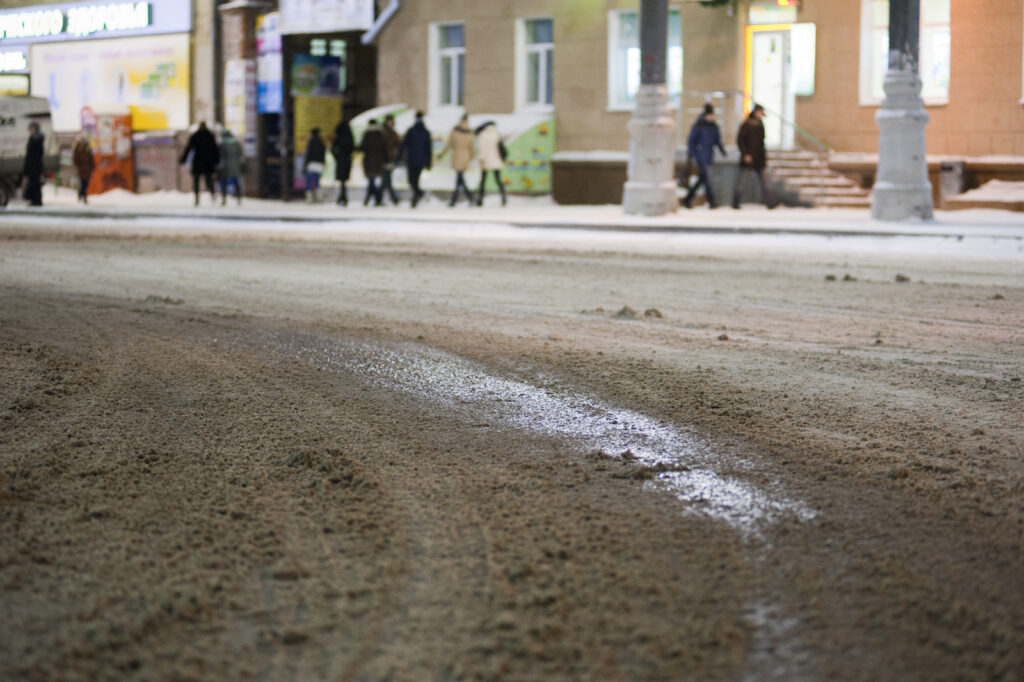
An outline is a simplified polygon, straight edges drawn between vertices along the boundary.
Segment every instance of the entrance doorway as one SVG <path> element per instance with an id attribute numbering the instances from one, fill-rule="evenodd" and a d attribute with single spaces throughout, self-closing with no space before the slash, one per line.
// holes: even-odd
<path id="1" fill-rule="evenodd" d="M 766 110 L 764 121 L 767 148 L 790 149 L 794 147 L 795 90 L 793 86 L 790 25 L 748 26 L 747 45 L 747 76 L 746 91 L 750 106 L 754 103 L 761 104 Z"/>

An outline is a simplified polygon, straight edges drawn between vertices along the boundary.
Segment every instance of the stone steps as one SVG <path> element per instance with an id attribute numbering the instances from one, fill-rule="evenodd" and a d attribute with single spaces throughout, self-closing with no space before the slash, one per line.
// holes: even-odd
<path id="1" fill-rule="evenodd" d="M 802 150 L 780 151 L 769 151 L 769 167 L 773 175 L 783 182 L 789 190 L 797 194 L 801 202 L 820 207 L 849 208 L 871 208 L 871 192 L 856 185 L 852 180 L 828 167 L 828 159 L 826 155 Z"/>

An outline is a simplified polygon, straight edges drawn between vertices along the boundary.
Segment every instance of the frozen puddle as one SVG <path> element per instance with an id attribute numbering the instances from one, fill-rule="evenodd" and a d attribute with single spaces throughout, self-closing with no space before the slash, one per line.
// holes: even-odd
<path id="1" fill-rule="evenodd" d="M 273 350 L 314 365 L 323 370 L 351 372 L 384 389 L 402 391 L 441 405 L 468 423 L 486 422 L 569 439 L 587 450 L 597 450 L 614 457 L 633 456 L 640 465 L 674 467 L 682 469 L 657 473 L 649 485 L 670 491 L 687 505 L 689 512 L 725 521 L 747 538 L 786 516 L 809 521 L 816 513 L 805 504 L 716 472 L 716 468 L 742 469 L 751 466 L 745 461 L 715 454 L 710 445 L 694 434 L 629 410 L 620 409 L 563 389 L 546 388 L 515 379 L 496 376 L 481 366 L 449 353 L 415 343 L 385 345 L 330 340 L 311 336 L 279 334 L 263 340 Z"/>

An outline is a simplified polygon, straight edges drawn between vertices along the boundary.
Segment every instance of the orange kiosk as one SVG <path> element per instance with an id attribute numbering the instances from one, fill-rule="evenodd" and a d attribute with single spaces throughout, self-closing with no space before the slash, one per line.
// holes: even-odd
<path id="1" fill-rule="evenodd" d="M 84 107 L 81 112 L 82 132 L 91 140 L 96 166 L 88 187 L 88 194 L 99 194 L 115 189 L 123 189 L 134 192 L 135 186 L 133 152 L 132 145 L 132 113 L 129 106 L 115 106 L 108 107 Z"/>

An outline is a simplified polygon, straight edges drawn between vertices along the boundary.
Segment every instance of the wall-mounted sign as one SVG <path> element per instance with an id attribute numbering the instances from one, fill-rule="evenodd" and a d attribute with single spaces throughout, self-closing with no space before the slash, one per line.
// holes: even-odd
<path id="1" fill-rule="evenodd" d="M 291 73 L 291 95 L 296 96 L 308 96 L 327 97 L 340 95 L 342 66 L 342 61 L 339 57 L 325 56 L 316 56 L 304 54 L 294 54 Z"/>
<path id="2" fill-rule="evenodd" d="M 0 73 L 25 73 L 28 69 L 28 60 L 27 47 L 16 47 L 6 50 L 0 50 Z"/>
<path id="3" fill-rule="evenodd" d="M 146 114 L 146 119 L 167 129 L 183 129 L 189 126 L 190 92 L 190 37 L 188 33 L 102 41 L 85 41 L 74 44 L 40 44 L 31 47 L 31 87 L 33 95 L 49 98 L 54 129 L 60 131 L 78 131 L 80 110 L 84 107 L 114 104 L 134 107 Z"/>
<path id="4" fill-rule="evenodd" d="M 187 32 L 191 31 L 191 0 L 149 0 L 140 2 L 66 3 L 0 11 L 0 51 L 9 45 L 151 34 Z"/>
<path id="5" fill-rule="evenodd" d="M 372 27 L 374 20 L 374 0 L 279 0 L 279 7 L 281 18 L 281 34 L 308 34 L 350 31 L 365 31 Z"/>

